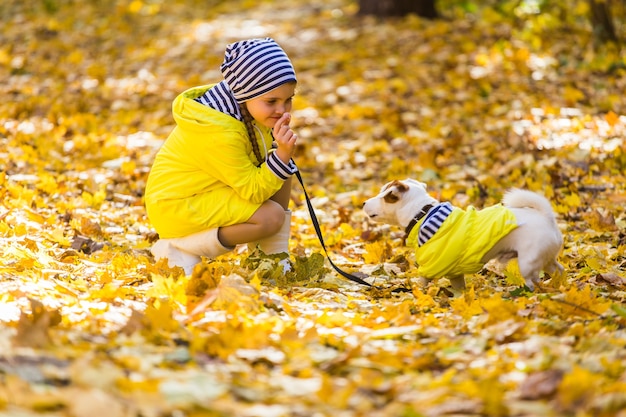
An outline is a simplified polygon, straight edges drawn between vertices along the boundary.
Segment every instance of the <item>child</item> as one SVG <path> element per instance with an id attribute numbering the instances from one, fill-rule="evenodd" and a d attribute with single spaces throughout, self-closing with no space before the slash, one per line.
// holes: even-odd
<path id="1" fill-rule="evenodd" d="M 145 203 L 148 216 L 160 237 L 151 250 L 156 259 L 167 258 L 170 267 L 181 266 L 188 275 L 203 256 L 212 258 L 232 250 L 237 244 L 248 243 L 249 248 L 257 246 L 267 254 L 288 252 L 291 214 L 288 208 L 292 175 L 297 169 L 292 161 L 297 137 L 289 125 L 296 80 L 294 68 L 284 50 L 271 38 L 244 40 L 228 45 L 221 68 L 224 80 L 214 85 L 191 88 L 180 95 L 173 101 L 173 114 L 177 125 L 157 154 L 147 181 Z"/>

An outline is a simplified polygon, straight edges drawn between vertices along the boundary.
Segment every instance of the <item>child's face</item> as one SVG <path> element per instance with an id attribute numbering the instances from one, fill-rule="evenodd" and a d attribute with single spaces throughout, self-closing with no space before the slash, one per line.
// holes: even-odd
<path id="1" fill-rule="evenodd" d="M 259 123 L 269 128 L 273 128 L 276 123 L 285 112 L 290 112 L 292 107 L 292 101 L 297 83 L 291 82 L 282 85 L 261 96 L 251 99 L 246 102 L 247 108 L 251 116 Z"/>

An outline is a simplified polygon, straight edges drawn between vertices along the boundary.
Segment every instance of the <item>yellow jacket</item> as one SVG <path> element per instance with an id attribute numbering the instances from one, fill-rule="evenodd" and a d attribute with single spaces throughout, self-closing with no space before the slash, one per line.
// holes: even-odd
<path id="1" fill-rule="evenodd" d="M 144 200 L 150 221 L 162 238 L 179 237 L 211 228 L 245 222 L 266 201 L 281 188 L 285 179 L 270 167 L 271 163 L 263 163 L 259 166 L 248 138 L 248 134 L 243 122 L 194 100 L 212 86 L 190 88 L 175 99 L 172 106 L 174 118 L 177 124 L 157 154 L 148 177 Z M 271 151 L 272 141 L 271 129 L 255 123 L 260 151 L 267 155 L 267 160 L 275 164 L 285 165 Z"/>
<path id="2" fill-rule="evenodd" d="M 479 211 L 470 206 L 466 211 L 455 207 L 433 236 L 422 245 L 418 245 L 418 234 L 420 228 L 428 216 L 415 225 L 407 238 L 407 245 L 416 247 L 416 261 L 419 266 L 418 275 L 428 278 L 438 278 L 442 277 L 476 273 L 483 267 L 482 257 L 502 238 L 517 227 L 516 219 L 512 211 L 501 205 L 495 205 Z"/>

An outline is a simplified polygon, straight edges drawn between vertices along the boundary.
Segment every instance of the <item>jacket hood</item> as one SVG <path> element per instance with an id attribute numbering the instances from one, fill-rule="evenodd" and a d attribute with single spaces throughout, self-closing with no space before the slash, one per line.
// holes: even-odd
<path id="1" fill-rule="evenodd" d="M 202 96 L 212 85 L 193 87 L 183 92 L 174 99 L 172 106 L 173 116 L 178 126 L 186 131 L 203 132 L 209 132 L 217 130 L 221 131 L 228 130 L 241 130 L 245 131 L 245 127 L 243 123 L 233 117 L 205 105 L 195 100 L 198 97 Z"/>

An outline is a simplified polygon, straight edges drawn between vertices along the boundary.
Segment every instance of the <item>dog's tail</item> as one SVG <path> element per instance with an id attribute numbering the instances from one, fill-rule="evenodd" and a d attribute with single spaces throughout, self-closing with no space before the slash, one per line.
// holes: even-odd
<path id="1" fill-rule="evenodd" d="M 555 214 L 549 201 L 543 196 L 532 191 L 514 188 L 506 192 L 502 200 L 503 205 L 513 208 L 530 208 L 538 211 L 550 219 L 555 219 Z"/>

